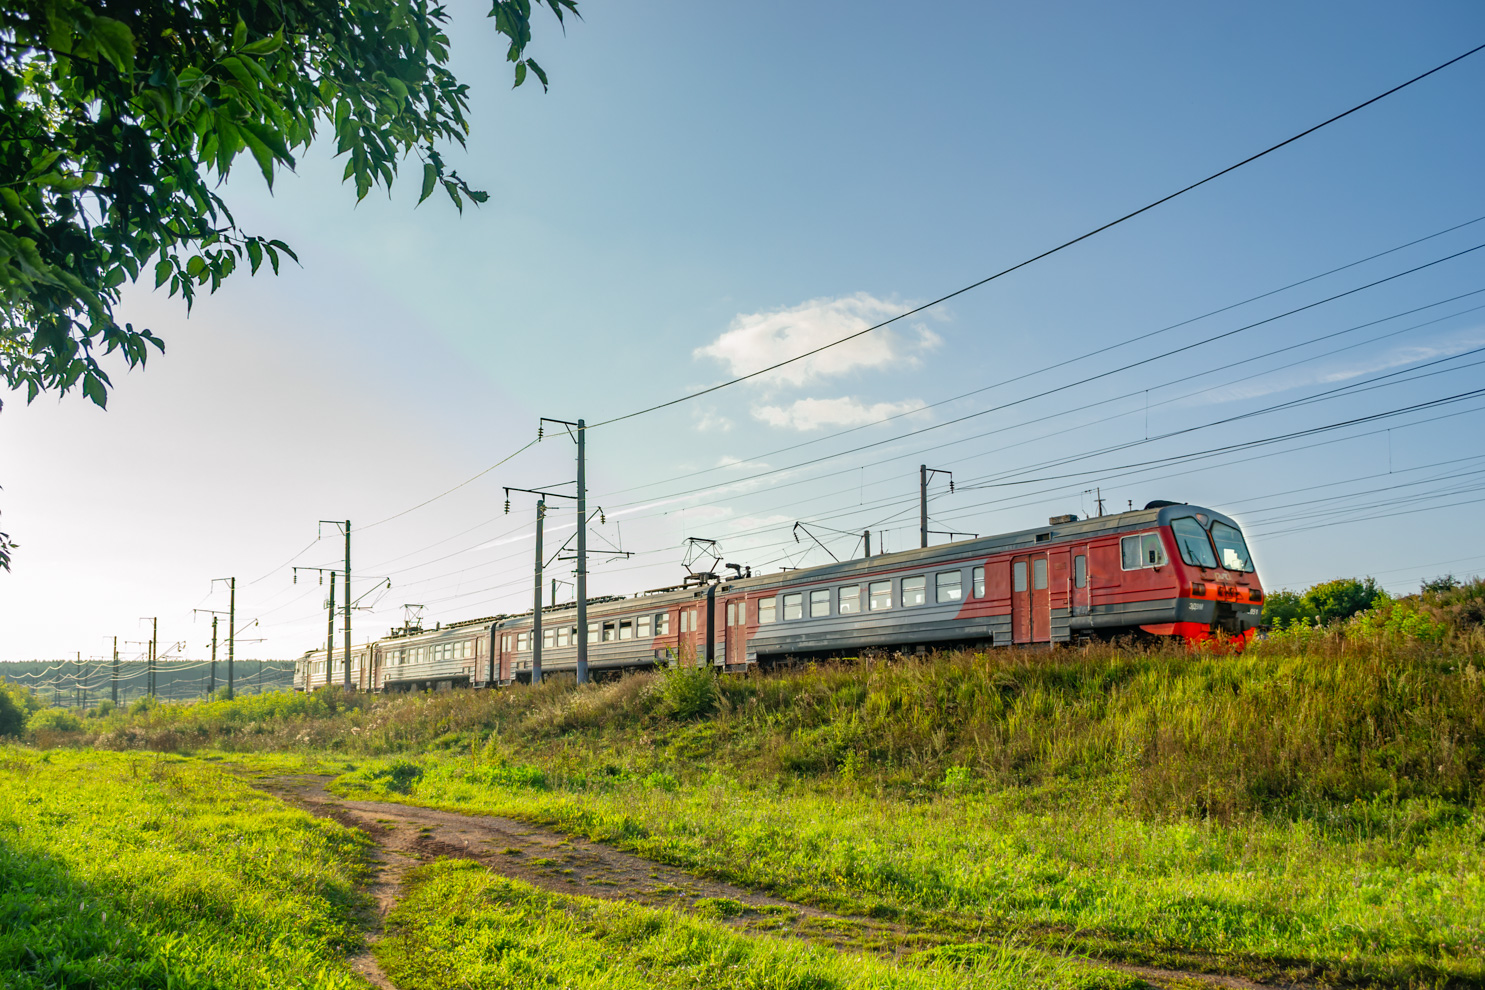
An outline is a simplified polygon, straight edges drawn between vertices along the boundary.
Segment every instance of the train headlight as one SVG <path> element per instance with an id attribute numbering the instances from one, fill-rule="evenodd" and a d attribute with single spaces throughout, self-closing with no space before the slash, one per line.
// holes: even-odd
<path id="1" fill-rule="evenodd" d="M 1263 600 L 1263 595 L 1260 589 L 1254 588 L 1249 590 L 1249 600 L 1252 602 L 1259 602 Z"/>
<path id="2" fill-rule="evenodd" d="M 1190 592 L 1193 597 L 1205 597 L 1206 593 L 1206 585 L 1202 582 L 1192 582 L 1190 588 Z"/>

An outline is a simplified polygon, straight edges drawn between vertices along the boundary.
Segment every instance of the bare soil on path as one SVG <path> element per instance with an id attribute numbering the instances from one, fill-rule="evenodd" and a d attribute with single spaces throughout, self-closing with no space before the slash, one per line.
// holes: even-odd
<path id="1" fill-rule="evenodd" d="M 332 777 L 319 775 L 280 775 L 251 780 L 251 784 L 314 814 L 362 831 L 375 842 L 376 875 L 368 889 L 376 907 L 376 917 L 367 920 L 372 943 L 380 937 L 384 920 L 397 902 L 404 877 L 414 867 L 441 858 L 472 859 L 496 873 L 559 894 L 585 896 L 703 915 L 753 934 L 798 938 L 834 948 L 897 956 L 941 944 L 943 937 L 872 919 L 839 915 L 697 875 L 584 839 L 511 818 L 452 812 L 404 804 L 342 798 L 325 790 Z M 1158 986 L 1173 988 L 1221 987 L 1230 990 L 1301 990 L 1291 984 L 1262 984 L 1234 976 L 1174 970 L 1101 960 L 1087 962 L 1128 972 Z M 355 969 L 375 985 L 394 990 L 369 951 L 351 961 Z"/>

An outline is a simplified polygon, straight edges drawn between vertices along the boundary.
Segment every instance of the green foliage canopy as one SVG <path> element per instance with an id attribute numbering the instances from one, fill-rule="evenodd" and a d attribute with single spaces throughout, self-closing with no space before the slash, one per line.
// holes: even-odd
<path id="1" fill-rule="evenodd" d="M 1341 578 L 1317 584 L 1302 592 L 1279 590 L 1268 593 L 1263 610 L 1263 624 L 1282 629 L 1294 625 L 1324 625 L 1349 618 L 1387 599 L 1388 595 L 1372 577 L 1363 579 Z"/>
<path id="2" fill-rule="evenodd" d="M 414 153 L 422 160 L 421 202 L 441 187 L 457 206 L 487 199 L 446 166 L 438 147 L 466 140 L 468 88 L 450 72 L 446 9 L 425 0 L 157 0 L 147 4 L 110 0 L 17 0 L 0 8 L 0 374 L 11 389 L 66 392 L 75 387 L 103 407 L 110 382 L 97 358 L 118 351 L 129 368 L 144 363 L 151 347 L 164 350 L 159 336 L 113 318 L 123 284 L 143 277 L 192 303 L 198 290 L 214 291 L 244 260 L 255 273 L 266 259 L 274 271 L 292 251 L 283 241 L 242 231 L 218 190 L 240 154 L 248 153 L 271 186 L 277 169 L 294 167 L 294 153 L 308 146 L 322 126 L 331 129 L 359 201 L 376 185 L 390 187 L 403 160 Z M 505 40 L 517 87 L 533 74 L 546 87 L 546 73 L 527 54 L 533 9 L 545 6 L 560 20 L 576 12 L 576 0 L 492 0 L 489 16 Z"/>

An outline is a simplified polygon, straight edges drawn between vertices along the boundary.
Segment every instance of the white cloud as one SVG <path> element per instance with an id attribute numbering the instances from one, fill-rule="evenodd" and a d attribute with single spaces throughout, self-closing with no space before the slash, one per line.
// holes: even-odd
<path id="1" fill-rule="evenodd" d="M 878 422 L 887 418 L 924 409 L 926 404 L 922 399 L 867 404 L 851 397 L 827 399 L 811 398 L 799 399 L 787 405 L 758 405 L 751 410 L 754 417 L 771 426 L 806 431 L 830 427 L 854 427 Z"/>
<path id="2" fill-rule="evenodd" d="M 734 377 L 748 374 L 859 332 L 900 313 L 907 305 L 859 293 L 847 297 L 815 299 L 792 307 L 736 316 L 728 329 L 712 343 L 694 350 L 694 356 L 710 358 L 723 362 Z M 917 365 L 920 354 L 938 347 L 942 338 L 920 322 L 905 327 L 889 326 L 781 368 L 767 377 L 770 383 L 796 386 L 861 369 L 877 369 Z"/>
<path id="3" fill-rule="evenodd" d="M 695 428 L 700 432 L 729 432 L 733 425 L 732 420 L 709 408 L 703 410 L 697 418 Z"/>

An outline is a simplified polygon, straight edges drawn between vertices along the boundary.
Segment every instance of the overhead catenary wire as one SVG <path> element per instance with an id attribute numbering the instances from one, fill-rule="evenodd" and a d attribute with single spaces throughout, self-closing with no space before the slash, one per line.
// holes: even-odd
<path id="1" fill-rule="evenodd" d="M 1048 388 L 1038 392 L 888 438 L 812 458 L 803 464 L 818 463 L 873 449 L 938 430 L 1089 384 L 1138 367 L 1198 348 L 1356 294 L 1470 254 L 1485 248 L 1484 242 L 1408 269 L 1244 325 L 1107 370 Z M 799 464 L 755 473 L 742 479 L 731 479 L 725 483 L 709 485 L 674 494 L 668 497 L 694 494 L 776 475 L 785 471 L 798 469 Z M 622 503 L 615 511 L 626 506 Z"/>
<path id="2" fill-rule="evenodd" d="M 1279 150 L 1427 78 L 1485 49 L 1483 43 L 1350 108 L 1239 161 L 1128 213 L 986 277 L 864 329 L 755 371 L 674 399 L 587 425 L 589 430 L 628 420 L 693 400 L 773 371 L 863 336 L 941 304 L 1058 253 L 1147 212 Z"/>
<path id="3" fill-rule="evenodd" d="M 986 437 L 1022 429 L 1027 426 L 1121 401 L 1198 377 L 1224 370 L 1363 329 L 1483 291 L 1475 291 L 1405 311 L 1283 347 L 1236 362 L 1227 362 L 1193 376 L 1189 374 L 1146 388 L 1064 409 L 926 447 L 913 448 L 891 458 L 874 462 L 880 464 L 903 459 L 914 458 Z M 857 471 L 861 465 L 855 465 L 825 474 L 818 474 L 772 484 L 767 487 L 734 493 L 734 497 L 774 492 L 781 488 L 811 483 Z M 1080 423 L 1070 427 L 1037 435 L 1026 440 L 989 448 L 969 457 L 951 462 L 957 464 L 1007 451 L 1026 444 L 1038 442 L 1085 427 Z M 728 488 L 749 483 L 759 476 L 755 475 L 669 496 L 671 502 L 696 495 L 725 492 Z M 1364 342 L 1368 343 L 1472 312 L 1482 307 L 1472 307 L 1435 320 L 1426 321 Z M 1177 395 L 1153 404 L 1158 406 L 1193 397 L 1226 386 L 1230 381 L 1207 386 Z M 634 509 L 619 508 L 612 514 L 629 518 L 649 518 L 678 510 L 671 508 L 647 515 L 633 515 Z M 1290 368 L 1349 349 L 1345 347 L 1317 354 L 1286 367 Z M 780 473 L 791 473 L 803 470 L 821 461 L 811 461 L 778 469 Z M 663 501 L 638 505 L 640 509 L 667 504 Z M 875 481 L 869 485 L 876 486 L 887 482 Z"/>
<path id="4" fill-rule="evenodd" d="M 741 458 L 744 462 L 762 460 L 876 427 L 1021 381 L 1134 344 L 1279 294 L 1465 228 L 1485 220 L 1485 215 L 1449 227 L 1328 270 L 1205 312 L 1199 315 L 1025 372 L 919 407 L 879 418 L 867 423 L 839 430 L 763 453 Z M 612 490 L 603 495 L 608 498 L 721 470 L 725 466 L 715 466 L 689 472 L 660 481 L 642 483 L 628 488 Z"/>

